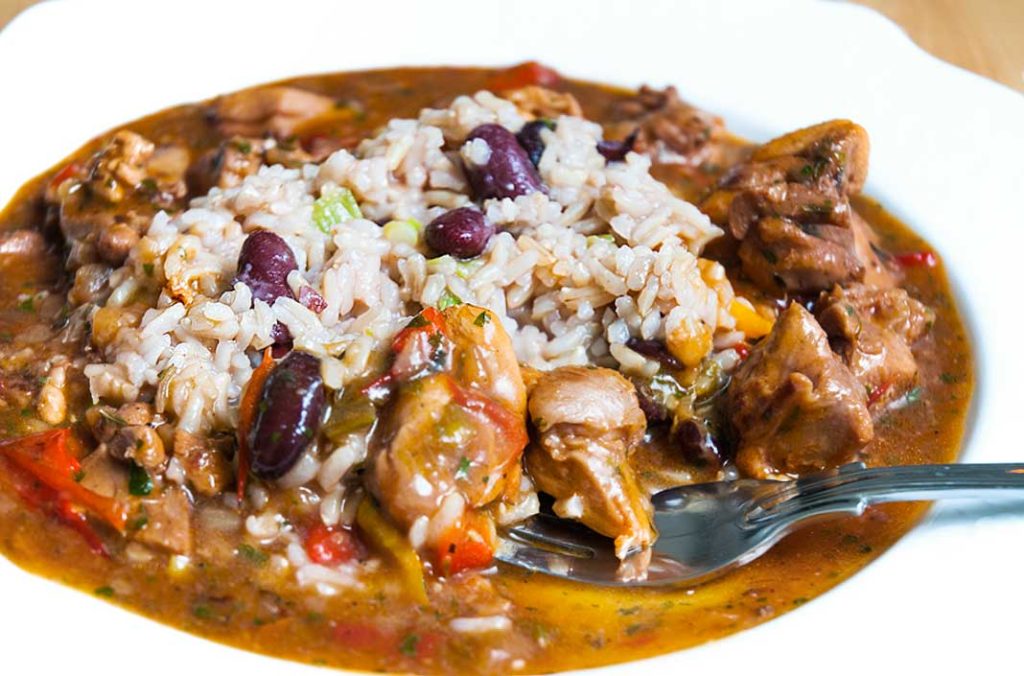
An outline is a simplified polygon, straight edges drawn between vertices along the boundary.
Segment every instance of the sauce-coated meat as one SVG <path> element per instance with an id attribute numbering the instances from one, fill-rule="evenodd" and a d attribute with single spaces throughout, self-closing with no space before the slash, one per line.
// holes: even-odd
<path id="1" fill-rule="evenodd" d="M 770 334 L 753 351 L 736 373 L 729 387 L 726 406 L 739 440 L 737 462 L 742 472 L 762 478 L 799 474 L 829 468 L 852 460 L 875 435 L 864 388 L 829 346 L 825 333 L 811 314 L 794 302 L 779 318 Z"/>
<path id="2" fill-rule="evenodd" d="M 556 498 L 555 512 L 564 517 L 577 519 L 594 530 L 615 539 L 616 554 L 621 558 L 650 546 L 655 538 L 649 500 L 639 489 L 629 463 L 630 453 L 642 439 L 646 423 L 633 385 L 616 371 L 602 368 L 563 367 L 544 374 L 531 391 L 529 403 L 530 418 L 538 434 L 537 441 L 526 453 L 526 466 L 538 488 Z"/>

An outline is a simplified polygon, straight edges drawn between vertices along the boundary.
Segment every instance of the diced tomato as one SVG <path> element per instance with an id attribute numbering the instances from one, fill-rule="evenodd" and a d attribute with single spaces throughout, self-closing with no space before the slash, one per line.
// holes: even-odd
<path id="1" fill-rule="evenodd" d="M 511 67 L 495 74 L 487 83 L 487 88 L 493 91 L 498 91 L 514 89 L 531 85 L 536 85 L 548 87 L 558 84 L 562 80 L 561 75 L 554 70 L 534 61 L 529 61 Z"/>
<path id="2" fill-rule="evenodd" d="M 489 422 L 498 430 L 498 437 L 505 443 L 511 446 L 516 446 L 520 450 L 526 446 L 528 439 L 525 425 L 522 418 L 516 415 L 494 400 L 470 388 L 460 386 L 453 378 L 451 384 L 454 394 L 453 400 L 458 406 L 484 417 Z"/>
<path id="3" fill-rule="evenodd" d="M 394 639 L 393 632 L 386 632 L 374 625 L 355 622 L 340 622 L 333 626 L 331 632 L 334 639 L 348 646 L 375 653 L 383 653 L 389 650 Z"/>
<path id="4" fill-rule="evenodd" d="M 254 371 L 245 389 L 240 403 L 239 414 L 239 422 L 237 427 L 238 461 L 236 486 L 238 499 L 243 500 L 250 467 L 250 451 L 248 439 L 262 393 L 263 387 L 273 368 L 274 362 L 272 355 L 272 348 L 268 347 L 264 352 L 262 359 L 259 365 Z"/>
<path id="5" fill-rule="evenodd" d="M 69 163 L 54 175 L 50 182 L 50 186 L 53 188 L 57 188 L 67 180 L 75 176 L 80 171 L 80 166 L 76 163 Z"/>
<path id="6" fill-rule="evenodd" d="M 441 537 L 438 544 L 438 564 L 445 575 L 453 575 L 465 570 L 486 567 L 493 561 L 495 546 L 493 540 L 493 529 L 487 517 L 475 512 L 470 512 L 466 514 Z"/>
<path id="7" fill-rule="evenodd" d="M 746 360 L 749 355 L 751 350 L 751 346 L 746 343 L 740 343 L 732 348 L 737 354 L 741 360 Z"/>
<path id="8" fill-rule="evenodd" d="M 870 406 L 881 400 L 892 387 L 892 382 L 886 382 L 879 386 L 869 389 L 867 404 Z"/>
<path id="9" fill-rule="evenodd" d="M 445 335 L 446 329 L 443 313 L 434 307 L 427 307 L 409 322 L 411 323 L 397 334 L 393 342 L 392 348 L 395 353 L 401 352 L 414 337 L 421 335 L 431 336 L 437 334 Z"/>
<path id="10" fill-rule="evenodd" d="M 0 453 L 6 457 L 15 465 L 53 491 L 59 500 L 69 501 L 100 518 L 121 532 L 126 528 L 128 506 L 111 498 L 97 494 L 83 487 L 76 479 L 80 476 L 81 468 L 78 459 L 69 452 L 69 447 L 74 448 L 78 443 L 67 427 L 0 442 Z"/>
<path id="11" fill-rule="evenodd" d="M 904 268 L 923 267 L 933 267 L 937 265 L 938 261 L 937 256 L 931 251 L 919 251 L 892 255 L 892 258 L 898 265 Z"/>
<path id="12" fill-rule="evenodd" d="M 309 531 L 306 536 L 305 547 L 307 554 L 314 563 L 325 565 L 337 565 L 358 558 L 364 554 L 363 548 L 352 531 L 341 527 L 329 527 L 318 521 Z"/>
<path id="13" fill-rule="evenodd" d="M 447 328 L 444 316 L 437 308 L 428 307 L 412 319 L 406 327 L 396 335 L 392 345 L 394 357 L 389 372 L 369 385 L 363 392 L 370 394 L 370 390 L 381 386 L 390 387 L 398 382 L 409 379 L 427 369 L 439 367 L 450 350 L 447 339 Z"/>

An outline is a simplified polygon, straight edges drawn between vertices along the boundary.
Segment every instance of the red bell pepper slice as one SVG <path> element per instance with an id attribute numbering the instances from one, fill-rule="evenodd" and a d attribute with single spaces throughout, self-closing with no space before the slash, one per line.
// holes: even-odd
<path id="1" fill-rule="evenodd" d="M 251 451 L 248 438 L 255 418 L 264 384 L 272 371 L 274 364 L 271 346 L 264 351 L 262 360 L 254 371 L 247 384 L 240 403 L 239 420 L 237 431 L 238 451 L 238 462 L 236 486 L 238 499 L 243 500 L 250 468 L 251 458 Z"/>

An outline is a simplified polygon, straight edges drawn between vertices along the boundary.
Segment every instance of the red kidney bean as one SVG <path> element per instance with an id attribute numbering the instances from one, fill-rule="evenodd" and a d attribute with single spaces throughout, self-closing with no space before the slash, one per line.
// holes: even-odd
<path id="1" fill-rule="evenodd" d="M 527 123 L 516 136 L 520 145 L 526 152 L 531 162 L 535 167 L 538 166 L 546 145 L 540 136 L 543 129 L 555 130 L 555 123 L 550 120 L 544 119 L 539 119 Z"/>
<path id="2" fill-rule="evenodd" d="M 271 305 L 280 296 L 294 297 L 287 281 L 288 274 L 297 268 L 296 258 L 287 242 L 275 233 L 267 231 L 258 231 L 249 235 L 244 242 L 240 252 L 235 280 L 245 283 L 252 291 L 254 297 Z"/>
<path id="3" fill-rule="evenodd" d="M 626 342 L 626 346 L 636 352 L 646 357 L 653 359 L 661 364 L 663 367 L 674 370 L 681 370 L 683 366 L 668 350 L 663 342 L 656 340 L 648 340 L 632 337 Z"/>
<path id="4" fill-rule="evenodd" d="M 703 422 L 695 419 L 689 419 L 679 424 L 674 431 L 674 436 L 676 443 L 687 460 L 699 466 L 716 468 L 721 467 L 724 459 L 724 454 Z"/>
<path id="5" fill-rule="evenodd" d="M 481 254 L 495 231 L 494 226 L 488 222 L 480 211 L 472 207 L 461 207 L 449 211 L 437 217 L 425 227 L 425 239 L 429 247 L 438 253 L 451 255 L 461 258 L 471 258 Z"/>
<path id="6" fill-rule="evenodd" d="M 624 139 L 620 141 L 610 140 L 599 141 L 597 145 L 598 152 L 609 162 L 623 161 L 628 153 L 632 150 L 638 135 L 638 130 L 635 130 Z"/>
<path id="7" fill-rule="evenodd" d="M 487 162 L 481 166 L 466 166 L 466 173 L 478 199 L 501 198 L 510 198 L 545 190 L 540 177 L 526 152 L 511 132 L 497 124 L 485 124 L 474 129 L 467 138 L 467 143 L 478 138 L 488 145 L 490 152 Z"/>
<path id="8" fill-rule="evenodd" d="M 318 358 L 303 352 L 293 351 L 275 366 L 263 387 L 256 417 L 250 433 L 251 471 L 257 477 L 268 480 L 279 478 L 288 472 L 318 435 L 325 404 L 325 394 Z"/>
<path id="9" fill-rule="evenodd" d="M 298 267 L 292 250 L 285 240 L 273 232 L 265 231 L 258 231 L 249 235 L 244 242 L 240 252 L 235 280 L 245 283 L 251 290 L 254 298 L 272 304 L 277 298 L 282 296 L 292 298 L 293 294 L 287 282 L 288 274 Z M 275 356 L 282 354 L 291 348 L 292 336 L 284 324 L 277 322 L 273 327 L 271 335 L 274 341 Z"/>

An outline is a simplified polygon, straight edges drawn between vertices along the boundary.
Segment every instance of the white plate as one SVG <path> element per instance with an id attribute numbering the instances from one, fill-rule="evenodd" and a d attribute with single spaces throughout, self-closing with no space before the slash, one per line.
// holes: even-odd
<path id="1" fill-rule="evenodd" d="M 535 57 L 574 77 L 626 84 L 676 84 L 685 98 L 724 116 L 732 129 L 757 140 L 835 116 L 856 119 L 872 136 L 871 176 L 866 189 L 933 243 L 950 265 L 975 336 L 980 375 L 973 428 L 964 458 L 973 461 L 1024 460 L 1020 429 L 1024 359 L 1020 357 L 1022 248 L 1024 224 L 1024 100 L 1018 94 L 936 60 L 915 47 L 896 27 L 873 12 L 845 4 L 796 2 L 702 4 L 529 0 L 495 3 L 294 0 L 232 4 L 207 0 L 177 0 L 172 3 L 77 0 L 45 3 L 20 16 L 0 36 L 0 201 L 5 201 L 21 183 L 59 160 L 87 139 L 110 127 L 164 107 L 273 79 L 307 73 L 404 64 L 506 64 Z M 1019 673 L 1020 623 L 1017 608 L 1023 602 L 1024 520 L 988 506 L 957 511 L 944 507 L 863 573 L 797 611 L 724 641 L 643 662 L 644 671 L 683 673 L 795 672 L 862 673 L 905 666 L 937 672 Z M 203 674 L 312 673 L 312 669 L 233 650 L 169 629 L 17 569 L 3 559 L 0 563 L 0 671 L 12 673 L 176 674 L 191 668 Z M 618 668 L 623 673 L 641 668 L 635 663 Z"/>

